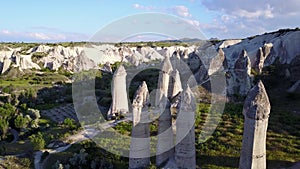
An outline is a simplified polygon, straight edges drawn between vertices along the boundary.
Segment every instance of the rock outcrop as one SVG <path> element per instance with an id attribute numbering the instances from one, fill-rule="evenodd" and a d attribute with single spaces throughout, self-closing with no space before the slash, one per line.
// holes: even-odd
<path id="1" fill-rule="evenodd" d="M 182 87 L 180 76 L 180 74 L 178 70 L 174 70 L 176 71 L 173 71 L 171 86 L 171 89 L 169 89 L 173 91 L 170 91 L 171 95 L 172 98 L 177 95 L 177 94 L 183 90 Z"/>
<path id="2" fill-rule="evenodd" d="M 178 111 L 177 115 L 176 126 L 176 138 L 175 155 L 175 159 L 177 167 L 177 168 L 182 169 L 195 169 L 196 167 L 196 160 L 195 139 L 194 125 L 195 119 L 195 115 L 196 107 L 194 97 L 192 92 L 189 86 L 187 86 L 187 87 L 182 94 L 180 104 L 178 107 L 177 111 Z"/>
<path id="3" fill-rule="evenodd" d="M 235 74 L 237 73 L 233 71 L 236 67 L 236 63 L 240 55 L 236 53 L 242 53 L 242 51 L 245 51 L 251 62 L 251 67 L 247 71 L 251 70 L 251 68 L 259 74 L 261 73 L 263 68 L 271 65 L 275 63 L 278 64 L 286 64 L 288 65 L 293 63 L 295 58 L 300 55 L 300 48 L 297 47 L 300 37 L 300 30 L 281 30 L 276 32 L 271 33 L 267 33 L 263 35 L 248 38 L 240 40 L 236 40 L 229 43 L 230 40 L 223 41 L 216 46 L 217 50 L 222 49 L 225 57 L 224 61 L 224 65 L 227 64 L 229 72 L 228 70 L 226 74 L 228 83 L 227 88 L 227 93 L 230 95 L 236 94 L 240 94 L 245 96 L 249 89 L 248 81 L 246 82 L 247 86 L 241 86 L 237 83 L 233 81 L 233 77 L 237 77 L 241 75 L 241 73 Z M 238 88 L 244 88 L 241 93 Z M 293 74 L 293 71 L 289 70 L 290 74 Z"/>
<path id="4" fill-rule="evenodd" d="M 129 110 L 128 105 L 128 97 L 127 93 L 126 76 L 127 74 L 125 69 L 123 65 L 120 65 L 119 67 L 114 74 L 113 78 L 112 95 L 112 104 L 110 109 L 107 115 L 108 119 L 110 119 L 116 116 L 117 115 L 125 114 L 128 113 Z"/>
<path id="5" fill-rule="evenodd" d="M 271 108 L 267 93 L 262 82 L 260 80 L 257 85 L 250 90 L 245 101 L 243 110 L 243 114 L 245 118 L 244 123 L 244 129 L 242 147 L 239 166 L 240 169 L 266 169 L 266 136 L 268 124 L 268 120 Z"/>
<path id="6" fill-rule="evenodd" d="M 171 109 L 170 111 L 171 106 L 170 102 L 168 98 L 168 97 L 172 95 L 173 90 L 174 89 L 170 87 L 172 82 L 171 76 L 172 76 L 173 69 L 169 57 L 166 57 L 161 67 L 161 70 L 159 76 L 158 87 L 158 91 L 156 95 L 156 100 L 155 106 L 160 114 L 159 118 L 158 119 L 158 136 L 157 140 L 156 161 L 156 165 L 159 166 L 166 162 L 171 158 L 173 158 L 174 152 L 174 140 L 173 138 L 174 136 L 172 128 L 172 122 Z"/>
<path id="7" fill-rule="evenodd" d="M 149 112 L 147 111 L 149 100 L 149 95 L 148 88 L 146 82 L 143 82 L 138 89 L 135 94 L 132 105 L 133 121 L 132 133 L 131 137 L 129 167 L 131 169 L 136 169 L 145 168 L 150 165 L 150 132 L 149 123 L 150 121 L 149 116 Z"/>
<path id="8" fill-rule="evenodd" d="M 251 65 L 250 60 L 245 50 L 243 50 L 238 56 L 237 60 L 236 60 L 234 65 L 233 68 L 230 68 L 227 73 L 230 75 L 227 78 L 227 93 L 230 95 L 238 94 L 244 96 L 245 96 L 250 89 L 251 87 L 252 82 L 251 75 Z"/>
<path id="9" fill-rule="evenodd" d="M 166 162 L 172 158 L 174 158 L 174 135 L 172 127 L 172 122 L 171 109 L 170 111 L 171 106 L 169 101 L 163 94 L 159 107 L 160 111 L 162 112 L 159 117 L 158 122 L 158 133 L 157 140 L 156 159 L 156 165 L 159 166 Z"/>
<path id="10" fill-rule="evenodd" d="M 159 75 L 158 84 L 158 91 L 156 95 L 155 104 L 155 105 L 157 108 L 160 104 L 162 97 L 167 97 L 171 94 L 169 92 L 170 78 L 171 74 L 173 71 L 172 64 L 171 66 L 170 58 L 166 57 L 164 61 L 161 66 L 161 70 Z"/>

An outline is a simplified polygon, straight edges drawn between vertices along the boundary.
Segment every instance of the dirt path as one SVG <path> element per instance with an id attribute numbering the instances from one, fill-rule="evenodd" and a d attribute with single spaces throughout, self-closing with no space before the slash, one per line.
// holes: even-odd
<path id="1" fill-rule="evenodd" d="M 101 131 L 89 125 L 85 125 L 83 130 L 76 134 L 71 136 L 66 139 L 66 142 L 71 142 L 71 143 L 65 146 L 60 147 L 56 149 L 45 149 L 34 153 L 34 165 L 35 169 L 42 169 L 43 167 L 43 163 L 39 162 L 41 161 L 42 154 L 46 151 L 52 154 L 63 152 L 65 151 L 72 146 L 72 145 L 85 140 L 91 139 L 100 133 Z M 131 120 L 126 118 L 118 121 L 108 121 L 102 124 L 101 127 L 103 129 L 107 129 L 115 126 L 119 123 L 121 122 Z M 44 161 L 45 161 L 48 159 L 46 158 Z"/>

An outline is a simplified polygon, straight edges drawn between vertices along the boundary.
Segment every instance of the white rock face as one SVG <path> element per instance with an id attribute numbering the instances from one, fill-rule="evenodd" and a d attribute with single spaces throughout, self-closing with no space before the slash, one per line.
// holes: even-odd
<path id="1" fill-rule="evenodd" d="M 44 68 L 48 68 L 52 70 L 58 70 L 59 68 L 63 68 L 66 70 L 76 72 L 78 71 L 91 69 L 97 67 L 96 63 L 92 60 L 87 57 L 84 52 L 82 47 L 70 47 L 64 48 L 66 47 L 58 46 L 52 47 L 44 45 L 40 45 L 31 49 L 26 52 L 28 54 L 24 55 L 20 54 L 21 48 L 12 49 L 8 47 L 9 51 L 0 51 L 0 60 L 1 74 L 8 70 L 10 66 L 18 67 L 21 71 L 27 69 L 42 69 L 37 63 L 32 62 L 32 55 L 37 52 L 40 53 L 44 53 L 46 56 L 37 60 L 37 62 L 42 64 Z"/>
<path id="2" fill-rule="evenodd" d="M 171 57 L 174 52 L 178 50 L 186 50 L 189 52 L 193 51 L 196 47 L 194 46 L 189 47 L 185 47 L 175 46 L 162 48 L 142 47 L 129 47 L 125 46 L 117 47 L 113 45 L 101 45 L 99 46 L 93 45 L 90 47 L 85 48 L 85 50 L 88 56 L 94 60 L 95 60 L 97 64 L 104 64 L 108 62 L 111 63 L 120 62 L 122 61 L 131 63 L 137 66 L 138 65 L 142 63 L 147 63 L 154 60 L 162 60 L 166 57 Z"/>
<path id="3" fill-rule="evenodd" d="M 127 62 L 137 66 L 142 64 L 150 62 L 154 60 L 164 60 L 165 57 L 171 57 L 175 51 L 179 50 L 181 51 L 185 51 L 185 57 L 189 53 L 195 50 L 196 46 L 187 47 L 177 46 L 166 47 L 162 48 L 156 47 L 155 48 L 149 47 L 132 47 L 124 46 L 118 47 L 114 45 L 105 44 L 101 45 L 77 46 L 73 47 L 53 46 L 48 46 L 43 44 L 32 48 L 26 51 L 26 55 L 21 55 L 17 54 L 23 49 L 19 48 L 13 49 L 7 47 L 8 51 L 0 51 L 0 63 L 1 73 L 7 71 L 10 66 L 15 63 L 9 61 L 18 56 L 18 63 L 13 66 L 20 67 L 20 70 L 35 68 L 37 69 L 44 68 L 48 68 L 52 70 L 57 70 L 61 68 L 70 71 L 74 72 L 96 68 L 99 63 L 103 65 L 108 63 L 112 64 L 116 62 Z M 45 57 L 37 59 L 37 63 L 33 63 L 31 59 L 34 53 L 44 53 Z M 20 65 L 20 58 L 25 58 L 24 62 Z M 43 65 L 41 67 L 37 65 Z"/>
<path id="4" fill-rule="evenodd" d="M 180 71 L 177 70 L 173 71 L 172 86 L 173 88 L 172 93 L 171 97 L 173 97 L 177 95 L 177 94 L 183 90 L 182 87 L 180 76 L 179 72 Z"/>
<path id="5" fill-rule="evenodd" d="M 220 48 L 226 48 L 233 45 L 240 43 L 242 40 L 240 39 L 234 39 L 230 40 L 226 40 L 221 43 L 219 47 Z"/>
<path id="6" fill-rule="evenodd" d="M 1 74 L 9 70 L 10 67 L 18 67 L 21 71 L 25 69 L 30 69 L 34 68 L 36 69 L 40 69 L 40 68 L 37 64 L 32 62 L 31 57 L 31 55 L 20 55 L 19 52 L 21 48 L 17 48 L 15 49 L 9 49 L 9 51 L 0 51 L 0 74 Z"/>
<path id="7" fill-rule="evenodd" d="M 252 79 L 246 78 L 247 74 L 251 77 L 251 68 L 255 70 L 260 74 L 264 66 L 268 66 L 272 64 L 277 60 L 282 64 L 290 64 L 294 58 L 300 54 L 300 48 L 298 47 L 300 42 L 300 31 L 289 31 L 284 33 L 277 32 L 258 36 L 251 39 L 245 39 L 235 44 L 234 42 L 230 42 L 231 45 L 227 45 L 225 41 L 219 45 L 219 49 L 223 51 L 225 57 L 223 67 L 228 67 L 227 72 L 227 92 L 229 95 L 236 94 L 246 95 L 249 90 L 251 86 Z M 251 64 L 247 66 L 242 66 L 240 57 L 239 53 L 242 53 L 244 50 Z M 239 69 L 244 70 L 248 73 L 243 75 L 243 73 L 237 70 L 237 65 L 241 65 Z"/>
<path id="8" fill-rule="evenodd" d="M 300 31 L 290 31 L 282 34 L 278 32 L 275 33 L 258 36 L 252 39 L 248 39 L 242 40 L 240 43 L 222 48 L 228 61 L 232 64 L 234 64 L 234 61 L 238 58 L 234 54 L 235 52 L 239 52 L 243 50 L 246 50 L 250 59 L 253 64 L 253 61 L 256 57 L 257 52 L 260 47 L 265 48 L 264 53 L 266 60 L 263 66 L 267 66 L 273 63 L 277 57 L 279 59 L 280 63 L 285 64 L 289 64 L 293 58 L 300 54 L 300 49 L 298 46 L 300 39 Z"/>
<path id="9" fill-rule="evenodd" d="M 172 64 L 171 66 L 170 58 L 166 57 L 164 61 L 161 66 L 161 70 L 159 75 L 158 86 L 158 91 L 156 95 L 155 106 L 158 107 L 161 102 L 161 99 L 164 97 L 168 97 L 169 95 L 169 91 L 170 91 L 169 87 L 170 83 L 170 78 L 171 74 L 173 71 Z"/>

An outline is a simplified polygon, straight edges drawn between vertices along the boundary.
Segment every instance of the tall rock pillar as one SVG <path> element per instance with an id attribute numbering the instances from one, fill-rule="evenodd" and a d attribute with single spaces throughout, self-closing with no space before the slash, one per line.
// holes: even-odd
<path id="1" fill-rule="evenodd" d="M 196 161 L 195 140 L 194 126 L 195 118 L 196 104 L 191 90 L 189 86 L 187 86 L 187 87 L 182 94 L 179 108 L 178 109 L 176 124 L 176 137 L 175 158 L 176 164 L 178 168 L 179 169 L 195 169 L 196 167 Z"/>
<path id="2" fill-rule="evenodd" d="M 113 117 L 117 114 L 124 114 L 128 112 L 129 111 L 128 104 L 128 99 L 126 81 L 126 76 L 127 74 L 125 69 L 121 64 L 120 66 L 116 71 L 114 74 L 113 78 L 112 95 L 112 104 L 110 109 L 108 113 L 108 119 L 112 118 Z"/>
<path id="3" fill-rule="evenodd" d="M 156 165 L 159 166 L 166 162 L 170 159 L 174 157 L 174 135 L 172 127 L 172 119 L 170 107 L 171 107 L 170 102 L 164 95 L 161 100 L 160 109 L 162 113 L 158 119 L 158 134 L 157 141 L 156 160 Z"/>
<path id="4" fill-rule="evenodd" d="M 271 107 L 266 91 L 262 82 L 260 80 L 257 85 L 250 90 L 245 101 L 243 110 L 243 114 L 245 118 L 244 125 L 244 129 L 241 153 L 239 165 L 239 169 L 266 169 L 266 137 L 268 122 L 269 115 Z"/>
<path id="5" fill-rule="evenodd" d="M 166 57 L 161 67 L 161 70 L 159 75 L 158 84 L 158 91 L 156 95 L 155 106 L 158 107 L 160 105 L 162 97 L 164 96 L 167 97 L 169 96 L 169 93 L 170 77 L 173 70 L 169 57 Z"/>
<path id="6" fill-rule="evenodd" d="M 149 115 L 147 109 L 149 101 L 149 95 L 148 88 L 145 82 L 143 82 L 143 83 L 138 89 L 135 95 L 132 106 L 133 120 L 133 124 L 131 141 L 130 148 L 129 169 L 139 169 L 148 167 L 150 164 L 150 138 L 149 119 Z"/>
<path id="7" fill-rule="evenodd" d="M 159 110 L 160 115 L 158 119 L 158 134 L 157 141 L 156 160 L 156 164 L 157 166 L 161 166 L 164 162 L 166 162 L 171 158 L 173 157 L 174 153 L 174 135 L 172 127 L 172 117 L 170 108 L 171 106 L 168 97 L 170 97 L 170 83 L 171 85 L 170 77 L 173 70 L 169 57 L 166 57 L 162 65 L 158 83 L 158 91 L 156 97 L 155 103 L 155 107 L 159 109 L 158 112 Z"/>

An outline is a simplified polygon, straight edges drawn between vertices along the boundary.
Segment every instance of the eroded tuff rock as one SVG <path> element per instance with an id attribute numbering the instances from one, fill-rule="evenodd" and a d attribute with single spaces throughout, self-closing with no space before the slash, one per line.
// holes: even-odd
<path id="1" fill-rule="evenodd" d="M 159 108 L 161 112 L 161 113 L 158 119 L 158 129 L 156 155 L 156 164 L 157 166 L 161 166 L 164 162 L 166 162 L 172 158 L 174 158 L 174 135 L 172 127 L 172 122 L 171 109 L 170 111 L 171 106 L 170 101 L 164 96 L 163 96 L 160 103 Z"/>
<path id="2" fill-rule="evenodd" d="M 231 40 L 226 40 L 222 42 L 219 46 L 220 49 L 225 48 L 227 48 L 231 46 L 239 43 L 243 41 L 240 39 L 233 39 Z"/>
<path id="3" fill-rule="evenodd" d="M 261 49 L 260 47 L 257 52 L 257 54 L 254 66 L 254 70 L 258 72 L 260 75 L 262 72 L 262 70 L 264 65 L 265 57 L 263 51 L 262 47 Z"/>
<path id="4" fill-rule="evenodd" d="M 252 82 L 251 75 L 251 65 L 250 60 L 245 50 L 243 50 L 238 56 L 237 60 L 236 60 L 233 68 L 229 68 L 228 72 L 227 81 L 227 91 L 229 95 L 237 94 L 242 95 L 246 95 L 249 90 L 250 90 Z"/>
<path id="5" fill-rule="evenodd" d="M 110 73 L 113 73 L 113 71 L 111 67 L 111 64 L 108 62 L 104 64 L 102 68 L 102 71 Z"/>
<path id="6" fill-rule="evenodd" d="M 222 49 L 221 48 L 218 50 L 218 54 L 211 60 L 210 66 L 208 70 L 208 75 L 211 75 L 218 71 L 222 71 L 227 69 L 228 68 L 227 63 L 225 56 L 225 55 Z"/>
<path id="7" fill-rule="evenodd" d="M 159 74 L 158 87 L 158 91 L 156 95 L 155 106 L 158 107 L 160 103 L 163 96 L 166 97 L 170 96 L 169 90 L 170 92 L 171 90 L 169 89 L 170 83 L 170 78 L 171 74 L 173 71 L 172 65 L 170 61 L 170 58 L 166 57 L 164 61 L 161 66 L 161 70 Z"/>
<path id="8" fill-rule="evenodd" d="M 114 74 L 113 78 L 112 95 L 112 104 L 107 116 L 109 119 L 116 116 L 117 115 L 124 114 L 128 113 L 129 110 L 128 105 L 127 84 L 126 86 L 126 76 L 127 74 L 125 69 L 123 65 L 120 65 L 119 67 Z"/>
<path id="9" fill-rule="evenodd" d="M 268 66 L 274 63 L 277 58 L 278 58 L 281 64 L 290 64 L 295 57 L 300 54 L 300 49 L 297 44 L 299 44 L 300 35 L 300 31 L 298 30 L 296 31 L 288 31 L 284 33 L 278 32 L 271 33 L 258 36 L 252 38 L 248 38 L 243 40 L 239 43 L 223 48 L 223 50 L 228 61 L 232 64 L 235 64 L 233 62 L 236 58 L 235 52 L 238 52 L 242 50 L 246 50 L 250 59 L 252 63 L 256 57 L 257 51 L 260 47 L 263 49 L 264 56 L 266 57 L 266 62 L 265 60 L 264 66 Z"/>
<path id="10" fill-rule="evenodd" d="M 228 70 L 226 74 L 227 80 L 227 92 L 229 95 L 236 94 L 240 94 L 245 95 L 247 92 L 247 90 L 240 92 L 240 88 L 248 89 L 243 85 L 240 87 L 237 83 L 233 81 L 232 77 L 240 76 L 242 74 L 231 71 L 236 68 L 236 63 L 240 55 L 239 55 L 243 50 L 246 51 L 251 63 L 251 68 L 247 70 L 255 69 L 258 74 L 262 71 L 263 67 L 269 66 L 276 63 L 276 64 L 291 65 L 295 62 L 294 59 L 300 55 L 300 49 L 297 44 L 299 44 L 300 40 L 300 30 L 281 30 L 276 32 L 271 33 L 267 33 L 263 35 L 248 38 L 240 40 L 226 40 L 216 45 L 217 50 L 222 49 L 225 57 L 224 61 L 224 65 L 227 63 Z M 293 74 L 296 74 L 297 70 L 293 70 L 290 67 L 286 72 L 288 71 L 289 78 L 296 82 L 298 79 L 293 78 Z M 249 84 L 247 80 L 245 85 Z"/>
<path id="11" fill-rule="evenodd" d="M 195 139 L 194 125 L 195 119 L 195 115 L 196 107 L 194 97 L 192 92 L 189 86 L 187 86 L 185 90 L 183 92 L 181 98 L 180 104 L 178 107 L 177 111 L 178 111 L 176 123 L 176 138 L 175 155 L 175 159 L 177 167 L 177 168 L 182 169 L 195 169 L 196 167 L 196 160 Z"/>
<path id="12" fill-rule="evenodd" d="M 20 71 L 27 69 L 35 69 L 48 68 L 52 70 L 57 70 L 60 68 L 70 71 L 76 72 L 77 71 L 86 70 L 94 68 L 97 66 L 95 62 L 86 56 L 84 50 L 83 52 L 84 47 L 69 47 L 55 46 L 53 47 L 45 45 L 40 45 L 30 49 L 26 52 L 21 54 L 21 48 L 17 48 L 13 49 L 9 48 L 8 51 L 0 51 L 0 62 L 3 66 L 2 65 L 1 74 L 8 70 L 9 67 L 18 67 Z M 45 55 L 40 58 L 33 58 L 36 53 Z"/>
<path id="13" fill-rule="evenodd" d="M 129 167 L 130 169 L 134 169 L 145 168 L 150 165 L 150 138 L 149 117 L 149 113 L 147 110 L 148 105 L 149 101 L 149 95 L 148 88 L 146 82 L 143 82 L 139 87 L 135 94 L 132 105 L 133 121 L 132 133 L 131 137 L 130 152 Z"/>
<path id="14" fill-rule="evenodd" d="M 252 88 L 249 92 L 245 101 L 243 110 L 243 114 L 245 118 L 244 125 L 243 139 L 240 160 L 239 169 L 266 169 L 266 136 L 268 124 L 268 120 L 271 108 L 267 93 L 262 82 L 260 80 L 257 85 Z"/>

